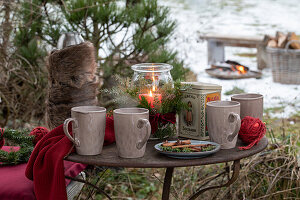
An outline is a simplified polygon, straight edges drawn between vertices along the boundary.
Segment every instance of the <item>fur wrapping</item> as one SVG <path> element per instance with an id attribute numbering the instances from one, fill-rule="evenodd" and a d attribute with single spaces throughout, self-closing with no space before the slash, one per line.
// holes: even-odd
<path id="1" fill-rule="evenodd" d="M 68 119 L 71 115 L 70 111 L 72 107 L 87 105 L 97 105 L 97 98 L 99 83 L 99 79 L 96 73 L 96 68 L 97 66 L 95 58 L 95 50 L 93 44 L 89 42 L 85 42 L 80 44 L 67 47 L 61 50 L 54 50 L 48 58 L 48 88 L 46 118 L 47 124 L 50 129 L 52 129 L 62 124 L 67 117 Z"/>

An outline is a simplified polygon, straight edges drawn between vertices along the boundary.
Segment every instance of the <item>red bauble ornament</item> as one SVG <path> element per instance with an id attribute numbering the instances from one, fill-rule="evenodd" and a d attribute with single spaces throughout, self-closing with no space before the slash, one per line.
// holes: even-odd
<path id="1" fill-rule="evenodd" d="M 4 131 L 4 129 L 2 128 L 0 128 L 0 150 L 2 148 L 5 142 L 3 135 Z"/>
<path id="2" fill-rule="evenodd" d="M 37 127 L 35 128 L 31 131 L 29 135 L 33 136 L 31 135 L 35 136 L 33 142 L 35 144 L 37 144 L 38 141 L 42 139 L 42 137 L 46 135 L 49 131 L 47 128 L 43 127 Z"/>
<path id="3" fill-rule="evenodd" d="M 239 137 L 244 143 L 248 145 L 248 146 L 243 147 L 239 147 L 240 150 L 245 150 L 249 149 L 260 141 L 263 136 L 265 135 L 266 131 L 266 126 L 259 118 L 255 118 L 248 116 L 247 116 L 243 118 L 241 122 L 241 127 L 239 133 Z"/>

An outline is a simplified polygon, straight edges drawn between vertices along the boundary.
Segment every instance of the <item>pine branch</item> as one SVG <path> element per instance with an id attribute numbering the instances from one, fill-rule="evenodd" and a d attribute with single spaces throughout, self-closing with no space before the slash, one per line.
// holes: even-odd
<path id="1" fill-rule="evenodd" d="M 148 102 L 144 96 L 141 96 L 141 99 L 139 104 L 138 107 L 143 108 L 145 108 L 149 110 L 150 112 L 151 110 L 151 106 Z"/>
<path id="2" fill-rule="evenodd" d="M 4 138 L 12 142 L 16 145 L 20 146 L 20 148 L 18 151 L 14 151 L 12 148 L 10 152 L 8 152 L 1 150 L 0 151 L 0 159 L 1 165 L 15 165 L 21 163 L 27 162 L 28 161 L 33 150 L 34 149 L 33 140 L 35 136 L 29 136 L 29 131 L 25 129 L 21 130 L 5 129 L 3 135 Z"/>
<path id="3" fill-rule="evenodd" d="M 23 144 L 21 143 L 32 144 L 33 146 L 33 142 L 34 136 L 29 136 L 29 130 L 24 129 L 22 130 L 5 129 L 3 135 L 4 138 L 17 144 Z"/>

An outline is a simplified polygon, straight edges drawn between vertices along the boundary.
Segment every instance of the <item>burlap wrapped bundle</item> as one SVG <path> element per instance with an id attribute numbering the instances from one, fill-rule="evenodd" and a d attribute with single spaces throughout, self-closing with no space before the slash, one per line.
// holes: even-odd
<path id="1" fill-rule="evenodd" d="M 85 42 L 80 44 L 67 47 L 61 50 L 52 51 L 48 59 L 48 64 L 47 66 L 49 75 L 48 78 L 48 87 L 46 121 L 49 128 L 52 129 L 63 123 L 66 118 L 70 117 L 71 113 L 70 111 L 72 107 L 88 105 L 97 105 L 97 95 L 99 84 L 99 79 L 96 73 L 96 69 L 95 50 L 93 44 L 89 42 Z"/>

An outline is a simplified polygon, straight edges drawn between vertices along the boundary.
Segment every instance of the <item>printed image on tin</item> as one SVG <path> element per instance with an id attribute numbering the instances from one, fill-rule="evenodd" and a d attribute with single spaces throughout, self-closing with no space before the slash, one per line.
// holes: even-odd
<path id="1" fill-rule="evenodd" d="M 192 101 L 188 101 L 188 108 L 189 109 L 185 110 L 184 121 L 187 127 L 188 126 L 193 126 L 193 106 L 191 102 Z"/>

